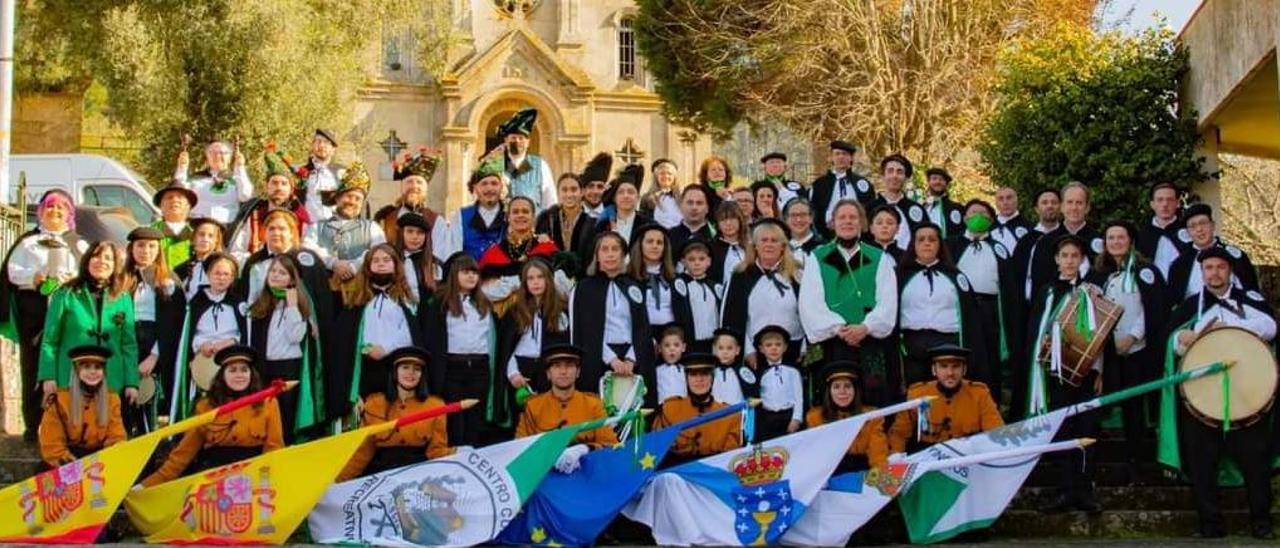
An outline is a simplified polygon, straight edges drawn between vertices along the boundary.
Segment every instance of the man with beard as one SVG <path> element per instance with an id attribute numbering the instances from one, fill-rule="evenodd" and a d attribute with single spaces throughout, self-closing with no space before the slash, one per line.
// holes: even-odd
<path id="1" fill-rule="evenodd" d="M 506 218 L 501 199 L 505 180 L 502 157 L 497 155 L 498 151 L 493 151 L 483 160 L 473 173 L 468 183 L 468 189 L 475 198 L 475 203 L 461 209 L 451 217 L 449 224 L 452 228 L 451 249 L 465 252 L 477 261 L 489 247 L 501 240 L 506 228 Z"/>
<path id="2" fill-rule="evenodd" d="M 238 150 L 234 151 L 234 159 L 232 147 L 225 142 L 214 140 L 205 147 L 206 168 L 188 176 L 189 162 L 189 153 L 184 149 L 179 155 L 174 179 L 196 193 L 198 200 L 193 206 L 192 216 L 212 218 L 223 224 L 230 223 L 240 209 L 241 204 L 252 199 L 254 195 L 254 189 L 245 167 L 244 157 Z"/>
<path id="3" fill-rule="evenodd" d="M 323 221 L 311 224 L 304 233 L 303 246 L 315 251 L 331 274 L 330 287 L 334 289 L 345 287 L 353 280 L 360 269 L 366 252 L 374 246 L 387 241 L 380 225 L 368 219 L 360 217 L 371 182 L 369 175 L 361 163 L 357 162 L 345 170 L 339 186 L 331 191 L 326 191 L 320 195 L 326 204 L 334 204 L 332 217 Z"/>
<path id="4" fill-rule="evenodd" d="M 996 222 L 991 234 L 994 239 L 1004 245 L 1011 253 L 1015 251 L 1020 240 L 1029 233 L 1033 225 L 1031 221 L 1020 215 L 1017 192 L 1013 188 L 1005 186 L 998 189 L 995 195 L 995 205 L 997 212 Z"/>
<path id="5" fill-rule="evenodd" d="M 1179 216 L 1179 190 L 1174 183 L 1165 181 L 1152 185 L 1150 192 L 1150 206 L 1152 213 L 1149 223 L 1141 224 L 1136 245 L 1138 251 L 1150 260 L 1167 280 L 1172 263 L 1191 246 L 1191 237 L 1184 222 Z"/>
<path id="6" fill-rule="evenodd" d="M 266 167 L 266 193 L 264 197 L 256 198 L 246 204 L 239 213 L 230 230 L 231 237 L 229 251 L 240 261 L 262 248 L 266 237 L 264 219 L 271 210 L 282 209 L 292 212 L 304 229 L 311 223 L 307 210 L 296 196 L 296 182 L 295 175 L 286 162 L 283 154 L 269 146 L 264 155 L 264 163 Z"/>
<path id="7" fill-rule="evenodd" d="M 949 198 L 949 186 L 953 179 L 951 175 L 944 167 L 932 167 L 926 171 L 926 194 L 923 206 L 931 222 L 939 226 L 942 230 L 943 239 L 963 235 L 964 231 L 964 225 L 963 221 L 964 213 L 962 205 Z"/>
<path id="8" fill-rule="evenodd" d="M 905 195 L 905 184 L 913 175 L 913 164 L 902 154 L 892 154 L 883 158 L 880 164 L 882 190 L 865 209 L 871 210 L 881 205 L 887 205 L 896 209 L 901 219 L 895 239 L 899 249 L 906 250 L 916 227 L 926 220 L 925 209 Z"/>
<path id="9" fill-rule="evenodd" d="M 297 191 L 300 200 L 305 204 L 311 222 L 320 222 L 333 216 L 333 204 L 325 204 L 322 198 L 322 193 L 332 191 L 338 187 L 347 166 L 331 162 L 338 145 L 333 132 L 325 129 L 316 129 L 311 145 L 311 153 L 307 163 L 298 169 L 297 174 L 302 181 Z"/>
<path id="10" fill-rule="evenodd" d="M 1089 191 L 1087 186 L 1079 182 L 1070 182 L 1061 189 L 1062 225 L 1055 230 L 1045 235 L 1047 245 L 1037 246 L 1032 256 L 1028 276 L 1030 283 L 1030 295 L 1036 295 L 1043 286 L 1051 282 L 1055 278 L 1057 270 L 1055 263 L 1057 240 L 1068 235 L 1076 236 L 1085 244 L 1085 252 L 1079 267 L 1081 277 L 1087 275 L 1091 268 L 1092 262 L 1105 249 L 1101 232 L 1087 223 L 1087 216 L 1091 210 Z"/>
<path id="11" fill-rule="evenodd" d="M 442 264 L 452 252 L 448 222 L 443 217 L 426 205 L 428 184 L 439 164 L 440 157 L 424 148 L 419 148 L 418 155 L 410 155 L 406 153 L 404 162 L 395 166 L 394 178 L 400 182 L 400 195 L 393 203 L 383 207 L 375 213 L 374 220 L 380 225 L 388 243 L 399 246 L 399 219 L 409 213 L 416 213 L 424 219 L 429 227 L 427 231 L 428 237 L 424 249 L 430 250 L 436 259 L 436 264 Z"/>
<path id="12" fill-rule="evenodd" d="M 189 224 L 190 212 L 199 199 L 194 192 L 182 185 L 175 182 L 158 191 L 153 197 L 153 202 L 160 208 L 162 218 L 152 223 L 151 227 L 160 231 L 163 237 L 160 241 L 161 250 L 170 269 L 176 270 L 191 258 L 191 241 L 194 230 Z"/>
<path id="13" fill-rule="evenodd" d="M 535 213 L 556 204 L 556 181 L 548 163 L 540 156 L 529 153 L 530 136 L 537 118 L 537 110 L 528 108 L 518 112 L 510 120 L 499 127 L 499 137 L 504 139 L 505 161 L 504 171 L 510 185 L 510 196 L 524 196 L 534 201 Z"/>
<path id="14" fill-rule="evenodd" d="M 816 220 L 815 227 L 824 240 L 830 240 L 833 232 L 832 225 L 836 203 L 845 199 L 854 199 L 866 206 L 874 197 L 874 192 L 869 181 L 862 175 L 854 172 L 852 168 L 856 147 L 846 141 L 836 140 L 830 143 L 830 172 L 815 180 L 810 187 L 810 194 L 813 204 L 813 214 Z"/>

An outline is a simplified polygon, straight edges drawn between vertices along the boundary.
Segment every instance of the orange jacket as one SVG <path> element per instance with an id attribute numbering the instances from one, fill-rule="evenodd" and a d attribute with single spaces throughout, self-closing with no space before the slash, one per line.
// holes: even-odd
<path id="1" fill-rule="evenodd" d="M 703 457 L 716 454 L 741 447 L 741 415 L 734 414 L 691 428 L 681 431 L 670 451 L 675 455 Z M 661 406 L 659 416 L 654 420 L 653 429 L 659 430 L 728 406 L 724 403 L 716 401 L 701 411 L 693 405 L 689 398 L 681 396 L 667 399 Z"/>
<path id="2" fill-rule="evenodd" d="M 438 416 L 398 428 L 377 436 L 368 436 L 339 475 L 336 481 L 344 481 L 360 476 L 376 454 L 377 449 L 387 447 L 416 447 L 425 446 L 424 461 L 454 454 L 454 450 L 449 446 L 446 427 L 447 421 L 446 416 Z M 445 405 L 444 400 L 431 395 L 424 401 L 412 400 L 395 402 L 389 405 L 384 394 L 374 393 L 365 399 L 361 427 L 394 421 L 403 416 L 416 412 Z"/>
<path id="3" fill-rule="evenodd" d="M 48 465 L 56 467 L 78 459 L 71 451 L 72 447 L 93 452 L 125 440 L 127 436 L 122 422 L 120 397 L 113 393 L 107 394 L 109 419 L 105 429 L 98 424 L 96 396 L 84 398 L 80 424 L 70 424 L 71 416 L 70 408 L 71 400 L 69 389 L 59 389 L 56 394 L 56 402 L 45 407 L 39 429 L 39 445 L 41 457 Z"/>
<path id="4" fill-rule="evenodd" d="M 550 391 L 539 394 L 526 401 L 524 411 L 516 427 L 515 438 L 526 437 L 582 422 L 606 418 L 606 413 L 602 400 L 596 395 L 575 390 L 569 400 L 561 401 Z M 592 449 L 616 445 L 619 441 L 612 427 L 607 425 L 591 430 L 579 432 L 575 438 L 575 442 L 588 444 Z"/>
<path id="5" fill-rule="evenodd" d="M 262 447 L 263 454 L 284 447 L 282 422 L 277 400 L 271 399 L 259 405 L 251 405 L 237 409 L 228 415 L 220 416 L 210 423 L 187 432 L 159 469 L 142 481 L 142 485 L 149 487 L 179 478 L 202 449 L 212 447 Z M 197 402 L 193 416 L 215 409 L 206 397 Z"/>
<path id="6" fill-rule="evenodd" d="M 865 456 L 870 467 L 882 467 L 887 464 L 888 444 L 884 428 L 884 418 L 877 418 L 868 421 L 862 426 L 857 435 L 850 444 L 846 454 Z M 805 417 L 806 428 L 814 428 L 826 424 L 820 406 L 809 409 Z M 867 412 L 876 409 L 870 406 L 863 406 L 859 412 Z M 842 414 L 838 417 L 842 419 L 852 415 Z"/>
<path id="7" fill-rule="evenodd" d="M 983 383 L 964 380 L 954 394 L 947 396 L 940 391 L 936 381 L 917 382 L 909 387 L 907 396 L 908 400 L 930 395 L 938 397 L 930 403 L 928 419 L 930 429 L 922 434 L 919 443 L 933 444 L 991 430 L 1005 424 L 987 386 Z M 915 434 L 918 411 L 914 409 L 899 413 L 890 431 L 890 451 L 896 453 L 905 451 L 909 441 Z"/>

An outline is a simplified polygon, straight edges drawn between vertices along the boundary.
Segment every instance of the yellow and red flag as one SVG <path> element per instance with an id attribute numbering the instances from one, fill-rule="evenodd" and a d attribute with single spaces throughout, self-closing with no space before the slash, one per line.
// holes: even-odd
<path id="1" fill-rule="evenodd" d="M 189 418 L 134 439 L 122 442 L 0 490 L 0 543 L 37 543 L 70 544 L 93 543 L 130 490 L 161 440 L 209 423 L 217 416 L 277 395 L 288 388 L 284 383 L 280 383 L 197 416 Z"/>
<path id="2" fill-rule="evenodd" d="M 125 500 L 125 506 L 131 520 L 149 543 L 188 544 L 279 544 L 285 542 L 311 510 L 366 438 L 412 423 L 465 409 L 475 404 L 475 400 L 464 400 L 424 410 L 387 422 L 276 451 L 130 493 Z"/>

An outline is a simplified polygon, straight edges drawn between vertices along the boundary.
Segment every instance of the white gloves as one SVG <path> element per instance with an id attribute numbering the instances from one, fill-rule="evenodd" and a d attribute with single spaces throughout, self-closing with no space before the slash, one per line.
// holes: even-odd
<path id="1" fill-rule="evenodd" d="M 572 291 L 575 285 L 575 283 L 567 276 L 563 270 L 556 270 L 553 275 L 553 280 L 556 288 L 560 293 L 562 295 L 569 295 Z"/>
<path id="2" fill-rule="evenodd" d="M 887 458 L 887 463 L 893 464 L 905 462 L 906 458 L 906 453 L 892 453 Z"/>
<path id="3" fill-rule="evenodd" d="M 485 282 L 481 287 L 481 290 L 490 300 L 497 301 L 503 300 L 520 288 L 519 276 L 505 276 Z"/>
<path id="4" fill-rule="evenodd" d="M 579 468 L 581 458 L 589 452 L 589 448 L 584 444 L 578 444 L 566 448 L 558 459 L 555 465 L 555 469 L 564 474 L 571 474 Z"/>

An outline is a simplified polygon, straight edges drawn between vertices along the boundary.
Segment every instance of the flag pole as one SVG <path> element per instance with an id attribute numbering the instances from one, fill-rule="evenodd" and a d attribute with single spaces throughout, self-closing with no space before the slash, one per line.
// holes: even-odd
<path id="1" fill-rule="evenodd" d="M 962 457 L 922 462 L 915 465 L 919 473 L 964 466 L 1030 455 L 1040 455 L 1045 453 L 1062 451 L 1074 449 L 1082 449 L 1096 442 L 1094 438 L 1079 438 L 1040 445 L 1025 446 L 1004 450 L 971 454 Z"/>
<path id="2" fill-rule="evenodd" d="M 1185 371 L 1097 397 L 1087 401 L 1073 405 L 1068 409 L 1067 416 L 1072 416 L 1104 406 L 1120 402 L 1137 396 L 1156 391 L 1169 386 L 1223 372 L 1230 368 L 1234 364 L 1227 362 L 1216 362 L 1205 366 Z M 1053 412 L 1047 411 L 1038 416 Z"/>

